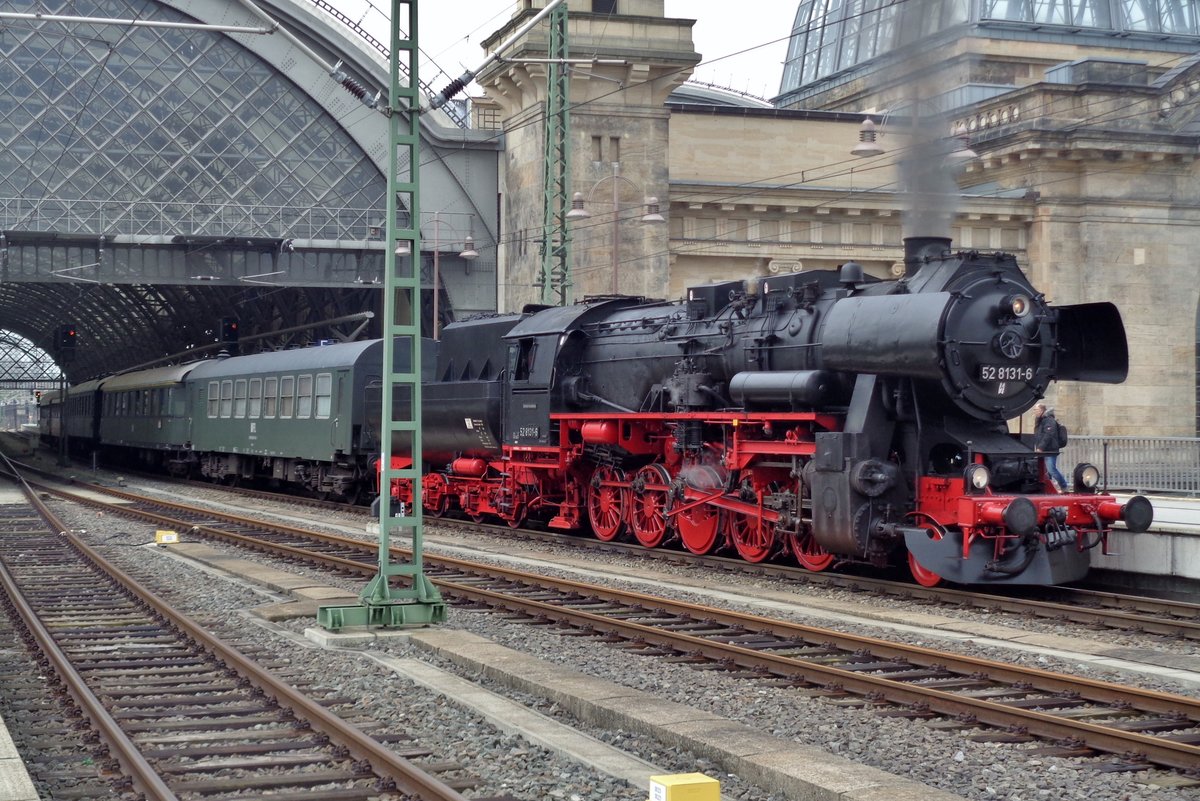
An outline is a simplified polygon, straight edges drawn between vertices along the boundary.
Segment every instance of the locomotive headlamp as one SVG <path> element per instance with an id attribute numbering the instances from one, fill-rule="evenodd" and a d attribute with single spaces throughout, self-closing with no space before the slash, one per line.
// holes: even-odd
<path id="1" fill-rule="evenodd" d="M 1073 477 L 1073 487 L 1076 492 L 1085 491 L 1094 491 L 1098 486 L 1100 482 L 1100 472 L 1097 467 L 1089 463 L 1081 463 L 1074 468 Z"/>
<path id="2" fill-rule="evenodd" d="M 1006 298 L 1001 310 L 1009 312 L 1014 316 L 1018 318 L 1022 318 L 1028 315 L 1032 307 L 1032 303 L 1029 296 L 1022 294 L 1013 294 Z"/>
<path id="3" fill-rule="evenodd" d="M 967 490 L 978 492 L 987 489 L 990 483 L 990 472 L 987 467 L 981 464 L 972 464 L 967 467 L 964 472 L 964 477 Z"/>

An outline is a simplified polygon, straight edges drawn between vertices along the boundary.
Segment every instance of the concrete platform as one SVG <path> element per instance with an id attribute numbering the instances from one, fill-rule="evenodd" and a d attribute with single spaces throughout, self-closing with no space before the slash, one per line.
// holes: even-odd
<path id="1" fill-rule="evenodd" d="M 0 801 L 38 801 L 39 795 L 29 774 L 2 719 L 0 719 Z"/>
<path id="2" fill-rule="evenodd" d="M 823 750 L 764 734 L 746 725 L 612 683 L 509 649 L 467 632 L 450 629 L 427 629 L 410 632 L 411 641 L 473 672 L 477 672 L 514 689 L 550 700 L 581 720 L 612 730 L 632 731 L 698 754 L 757 786 L 795 798 L 817 801 L 950 801 L 961 797 L 845 759 Z M 635 786 L 646 786 L 651 773 L 636 776 Z"/>

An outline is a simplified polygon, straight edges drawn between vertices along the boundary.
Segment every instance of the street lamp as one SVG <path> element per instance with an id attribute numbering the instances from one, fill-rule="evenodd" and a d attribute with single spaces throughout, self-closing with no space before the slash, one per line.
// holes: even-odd
<path id="1" fill-rule="evenodd" d="M 441 225 L 445 224 L 452 229 L 455 228 L 442 220 L 440 216 L 442 212 L 434 212 L 432 216 L 433 232 L 433 329 L 432 338 L 438 341 L 440 334 L 439 307 L 440 285 L 440 267 Z M 479 253 L 474 247 L 473 236 L 467 235 L 464 239 L 464 249 L 458 253 L 459 257 L 469 262 L 479 258 Z M 411 248 L 407 240 L 402 239 L 398 241 L 395 253 L 397 257 L 411 255 Z"/>
<path id="2" fill-rule="evenodd" d="M 612 203 L 613 209 L 611 259 L 611 294 L 618 294 L 619 280 L 619 225 L 620 221 L 619 196 L 619 188 L 622 181 L 636 192 L 642 194 L 642 187 L 620 174 L 620 162 L 612 162 L 613 173 L 600 179 L 593 184 L 586 195 L 580 191 L 573 194 L 572 208 L 566 215 L 566 219 L 586 219 L 592 216 L 585 207 L 585 199 L 589 200 L 593 192 L 606 181 L 612 181 Z M 644 202 L 646 211 L 640 218 L 642 223 L 664 223 L 665 219 L 659 210 L 658 199 L 654 197 L 646 197 Z"/>

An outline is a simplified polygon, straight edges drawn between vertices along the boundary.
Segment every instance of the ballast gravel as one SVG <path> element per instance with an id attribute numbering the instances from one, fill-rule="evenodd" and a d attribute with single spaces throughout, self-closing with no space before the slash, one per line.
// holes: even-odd
<path id="1" fill-rule="evenodd" d="M 557 636 L 537 626 L 523 626 L 489 614 L 451 609 L 449 626 L 460 627 L 516 650 L 711 713 L 969 798 L 1023 801 L 1198 801 L 1200 789 L 1157 786 L 1158 773 L 1098 773 L 1092 763 L 1049 757 L 1027 759 L 1020 753 L 1038 746 L 972 742 L 966 733 L 939 731 L 920 721 L 880 716 L 868 710 L 839 706 L 824 699 L 631 654 L 587 639 Z M 187 612 L 207 621 L 235 621 L 237 635 L 278 653 L 340 693 L 356 696 L 362 714 L 410 733 L 444 759 L 455 759 L 485 781 L 471 795 L 510 794 L 522 799 L 645 801 L 647 787 L 635 788 L 496 730 L 476 715 L 401 679 L 354 653 L 303 647 L 266 627 L 244 625 L 236 612 L 266 602 L 264 594 L 238 583 L 222 580 L 156 550 L 130 548 L 147 542 L 145 527 L 93 512 L 74 512 L 63 515 L 123 566 Z M 751 801 L 782 801 L 704 761 L 643 736 L 582 725 L 545 700 L 514 692 L 482 677 L 467 675 L 468 679 L 663 767 L 668 772 L 704 772 L 721 780 L 723 796 Z M 928 646 L 1174 692 L 1182 689 L 1167 682 L 1098 670 L 1049 658 L 957 642 L 923 641 Z M 377 649 L 400 657 L 421 659 L 460 674 L 459 668 L 431 654 L 399 642 L 388 642 Z M 835 628 L 861 634 L 920 641 L 864 624 L 860 626 L 838 624 Z M 726 576 L 724 581 L 750 593 L 755 585 L 779 589 L 775 582 Z M 556 549 L 540 545 L 518 550 L 552 560 Z M 1077 627 L 1044 623 L 1054 632 L 1082 636 Z M 297 619 L 282 626 L 295 634 L 314 623 Z M 696 571 L 685 567 L 662 567 L 684 580 Z M 326 513 L 281 508 L 280 514 L 313 516 Z M 1126 633 L 1121 639 L 1149 648 L 1146 638 Z M 663 592 L 693 600 L 708 600 L 701 593 Z M 362 518 L 348 518 L 336 525 L 362 526 Z M 596 583 L 621 584 L 617 579 L 597 579 Z M 822 625 L 799 614 L 797 621 Z"/>

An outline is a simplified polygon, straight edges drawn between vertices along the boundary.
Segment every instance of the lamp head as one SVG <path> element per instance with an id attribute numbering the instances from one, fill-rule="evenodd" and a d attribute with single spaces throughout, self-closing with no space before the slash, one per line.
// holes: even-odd
<path id="1" fill-rule="evenodd" d="M 465 245 L 464 250 L 459 253 L 459 257 L 469 261 L 475 260 L 479 257 L 479 253 L 475 249 L 473 243 L 473 237 L 467 236 L 465 239 Z"/>
<path id="2" fill-rule="evenodd" d="M 876 141 L 878 134 L 877 127 L 873 120 L 868 116 L 861 122 L 859 133 L 859 143 L 852 148 L 851 154 L 858 157 L 870 157 L 882 155 L 885 151 Z"/>
<path id="3" fill-rule="evenodd" d="M 646 212 L 641 218 L 642 223 L 660 223 L 665 222 L 664 216 L 660 213 L 658 199 L 657 197 L 647 197 L 645 200 Z"/>
<path id="4" fill-rule="evenodd" d="M 979 158 L 978 154 L 970 147 L 970 141 L 966 125 L 960 121 L 955 127 L 953 134 L 957 141 L 956 148 L 946 156 L 946 161 L 949 166 L 955 168 L 964 166 L 968 163 Z"/>
<path id="5" fill-rule="evenodd" d="M 576 192 L 573 196 L 571 209 L 566 215 L 566 219 L 586 219 L 592 216 L 584 207 L 584 195 L 580 192 Z"/>

